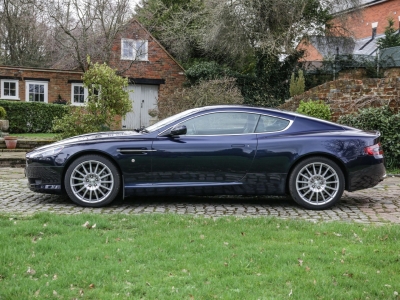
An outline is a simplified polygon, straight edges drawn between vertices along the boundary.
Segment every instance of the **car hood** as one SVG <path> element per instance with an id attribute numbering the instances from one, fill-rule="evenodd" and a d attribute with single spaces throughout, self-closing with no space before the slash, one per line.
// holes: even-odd
<path id="1" fill-rule="evenodd" d="M 64 146 L 82 144 L 89 142 L 98 142 L 119 139 L 138 138 L 144 135 L 135 131 L 110 131 L 108 132 L 99 132 L 87 134 L 76 136 L 59 141 L 51 144 L 36 148 L 32 151 L 43 150 L 47 148 L 58 146 Z"/>

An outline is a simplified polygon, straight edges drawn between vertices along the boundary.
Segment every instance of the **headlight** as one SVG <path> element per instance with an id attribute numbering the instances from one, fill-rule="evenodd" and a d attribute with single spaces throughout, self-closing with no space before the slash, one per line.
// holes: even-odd
<path id="1" fill-rule="evenodd" d="M 30 158 L 43 158 L 57 155 L 58 154 L 63 150 L 64 146 L 59 146 L 57 147 L 50 148 L 42 150 L 41 150 L 30 155 Z"/>

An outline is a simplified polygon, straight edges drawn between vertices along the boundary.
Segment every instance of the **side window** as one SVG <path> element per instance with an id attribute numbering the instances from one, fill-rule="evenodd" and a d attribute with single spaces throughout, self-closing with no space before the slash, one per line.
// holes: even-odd
<path id="1" fill-rule="evenodd" d="M 255 133 L 270 132 L 274 132 L 283 130 L 289 125 L 290 121 L 288 120 L 275 117 L 268 116 L 262 115 L 256 129 Z"/>
<path id="2" fill-rule="evenodd" d="M 84 105 L 85 100 L 86 102 L 87 95 L 87 91 L 81 83 L 73 83 L 71 87 L 71 104 L 74 105 Z"/>
<path id="3" fill-rule="evenodd" d="M 25 91 L 26 95 L 26 101 L 33 102 L 42 102 L 47 103 L 48 101 L 48 82 L 32 81 L 26 81 L 26 87 Z"/>
<path id="4" fill-rule="evenodd" d="M 17 80 L 13 80 L 3 79 L 5 80 L 1 80 L 1 97 L 2 99 L 19 100 L 19 94 L 18 96 L 19 88 L 19 81 Z"/>
<path id="5" fill-rule="evenodd" d="M 148 61 L 148 42 L 149 41 L 145 40 L 121 39 L 121 59 L 124 60 L 129 60 Z"/>
<path id="6" fill-rule="evenodd" d="M 255 114 L 246 113 L 230 112 L 223 112 L 219 113 L 212 113 L 205 115 L 199 116 L 181 123 L 181 125 L 185 125 L 187 128 L 187 135 L 222 135 L 235 134 L 254 133 L 255 128 L 259 119 L 259 115 Z"/>

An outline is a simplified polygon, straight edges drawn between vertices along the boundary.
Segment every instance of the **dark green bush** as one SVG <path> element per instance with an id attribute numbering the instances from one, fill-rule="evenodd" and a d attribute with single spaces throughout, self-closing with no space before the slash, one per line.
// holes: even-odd
<path id="1" fill-rule="evenodd" d="M 381 133 L 381 143 L 384 151 L 385 159 L 385 165 L 390 168 L 400 167 L 400 114 L 394 112 L 389 106 L 384 106 L 382 107 L 374 108 L 372 107 L 359 110 L 358 113 L 342 116 L 338 119 L 338 123 L 344 124 L 350 126 L 365 130 L 379 130 Z"/>
<path id="2" fill-rule="evenodd" d="M 34 102 L 21 102 L 1 100 L 0 101 L 1 106 L 5 108 L 10 125 L 9 131 L 12 133 L 39 133 L 51 132 L 54 118 L 62 118 L 68 110 L 66 105 L 57 105 Z"/>
<path id="3" fill-rule="evenodd" d="M 331 120 L 331 113 L 330 106 L 320 100 L 316 101 L 304 101 L 302 100 L 297 110 L 296 111 L 303 114 L 314 117 L 326 120 Z"/>

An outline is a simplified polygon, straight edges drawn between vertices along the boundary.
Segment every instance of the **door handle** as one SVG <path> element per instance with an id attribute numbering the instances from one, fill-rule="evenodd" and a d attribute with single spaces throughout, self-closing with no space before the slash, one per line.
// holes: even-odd
<path id="1" fill-rule="evenodd" d="M 245 147 L 245 144 L 232 144 L 231 147 L 234 148 L 240 148 Z"/>

